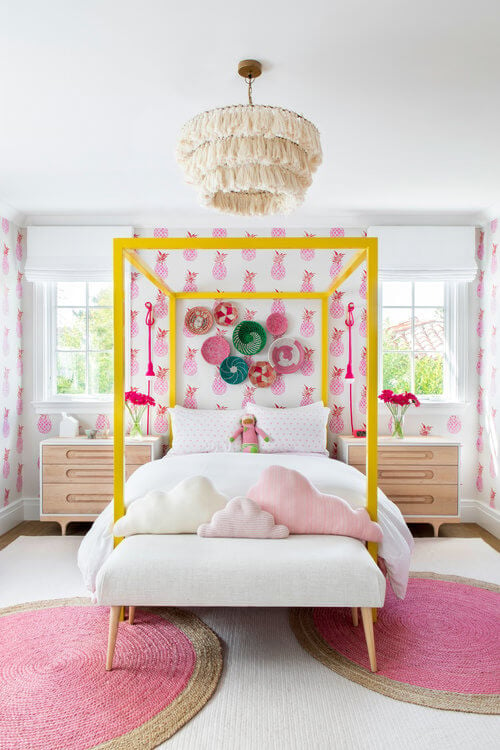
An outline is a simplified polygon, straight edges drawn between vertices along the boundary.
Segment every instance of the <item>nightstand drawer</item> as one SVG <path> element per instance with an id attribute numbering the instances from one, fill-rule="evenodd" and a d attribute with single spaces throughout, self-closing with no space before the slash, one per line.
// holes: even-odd
<path id="1" fill-rule="evenodd" d="M 53 513 L 65 515 L 78 514 L 98 515 L 113 498 L 113 483 L 102 483 L 94 488 L 87 483 L 75 484 L 70 487 L 63 484 L 44 484 L 43 491 L 42 513 L 47 514 Z"/>
<path id="2" fill-rule="evenodd" d="M 403 444 L 400 446 L 386 446 L 382 445 L 378 447 L 378 464 L 391 466 L 407 464 L 412 465 L 424 464 L 429 465 L 444 466 L 446 465 L 457 466 L 458 462 L 458 448 L 454 446 L 408 446 Z M 349 448 L 348 463 L 357 466 L 365 463 L 366 458 L 366 449 L 364 445 L 351 445 Z"/>
<path id="3" fill-rule="evenodd" d="M 56 464 L 44 463 L 42 475 L 44 485 L 47 483 L 80 483 L 87 482 L 92 484 L 97 483 L 113 483 L 113 477 L 114 473 L 112 464 L 104 464 L 97 462 L 94 464 Z M 132 465 L 126 464 L 125 470 L 127 480 L 141 464 L 137 465 Z"/>
<path id="4" fill-rule="evenodd" d="M 456 516 L 458 512 L 458 489 L 456 484 L 431 486 L 412 484 L 386 484 L 381 481 L 380 488 L 397 505 L 403 514 L 408 516 L 419 515 L 425 516 L 440 515 Z"/>
<path id="5" fill-rule="evenodd" d="M 94 445 L 76 445 L 54 446 L 53 445 L 43 446 L 43 464 L 73 464 L 84 463 L 98 465 L 113 465 L 113 446 L 104 446 L 100 444 Z M 127 463 L 138 465 L 151 461 L 151 447 L 148 445 L 127 445 L 125 448 L 125 457 Z"/>
<path id="6" fill-rule="evenodd" d="M 435 466 L 431 464 L 426 466 L 422 465 L 411 466 L 407 465 L 403 465 L 394 467 L 382 466 L 378 468 L 378 483 L 387 485 L 408 483 L 413 484 L 449 484 L 458 482 L 458 471 L 457 467 L 453 465 L 445 466 Z M 365 475 L 366 472 L 366 466 L 362 464 L 353 466 Z"/>

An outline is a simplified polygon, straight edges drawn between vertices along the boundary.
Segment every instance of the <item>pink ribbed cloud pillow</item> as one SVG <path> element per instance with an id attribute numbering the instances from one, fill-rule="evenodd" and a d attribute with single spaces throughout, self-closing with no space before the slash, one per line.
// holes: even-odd
<path id="1" fill-rule="evenodd" d="M 214 514 L 210 522 L 200 525 L 197 532 L 199 536 L 206 537 L 268 538 L 277 539 L 289 537 L 289 529 L 283 525 L 276 525 L 272 514 L 263 510 L 251 499 L 244 497 L 236 497 L 229 501 L 225 507 Z"/>
<path id="2" fill-rule="evenodd" d="M 365 508 L 354 509 L 344 500 L 336 496 L 321 493 L 299 472 L 279 466 L 271 466 L 262 473 L 257 483 L 246 494 L 262 508 L 273 515 L 276 523 L 285 524 L 292 534 L 331 534 L 348 536 L 367 541 L 381 542 L 382 532 L 380 526 L 371 520 Z"/>

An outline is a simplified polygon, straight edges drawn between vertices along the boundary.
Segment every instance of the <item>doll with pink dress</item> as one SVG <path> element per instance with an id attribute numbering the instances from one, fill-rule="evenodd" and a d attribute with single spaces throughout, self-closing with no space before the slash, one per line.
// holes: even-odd
<path id="1" fill-rule="evenodd" d="M 258 437 L 260 436 L 265 442 L 269 442 L 270 438 L 263 430 L 256 426 L 256 421 L 254 416 L 250 414 L 245 414 L 241 419 L 241 425 L 229 439 L 232 442 L 241 435 L 242 436 L 241 449 L 242 452 L 253 453 L 259 453 L 259 446 Z"/>

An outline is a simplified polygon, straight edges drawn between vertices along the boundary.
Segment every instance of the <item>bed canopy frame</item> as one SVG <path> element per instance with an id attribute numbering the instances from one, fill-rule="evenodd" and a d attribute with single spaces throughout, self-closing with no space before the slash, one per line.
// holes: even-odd
<path id="1" fill-rule="evenodd" d="M 377 521 L 377 468 L 378 308 L 378 240 L 370 237 L 332 238 L 303 237 L 293 238 L 198 238 L 115 238 L 113 254 L 114 358 L 114 522 L 125 514 L 124 495 L 125 473 L 124 457 L 125 367 L 125 263 L 129 262 L 169 299 L 169 343 L 170 361 L 169 402 L 172 407 L 176 405 L 176 301 L 186 299 L 228 298 L 241 299 L 315 299 L 321 301 L 321 390 L 323 402 L 327 405 L 328 383 L 328 299 L 363 262 L 367 265 L 367 396 L 366 507 L 372 520 Z M 305 248 L 319 250 L 349 250 L 351 257 L 325 290 L 316 292 L 265 292 L 217 291 L 177 292 L 172 290 L 147 264 L 137 251 L 179 250 L 196 249 L 203 251 L 252 249 L 259 250 L 299 250 Z M 367 550 L 377 562 L 377 544 L 369 541 Z M 115 537 L 115 547 L 122 539 Z"/>

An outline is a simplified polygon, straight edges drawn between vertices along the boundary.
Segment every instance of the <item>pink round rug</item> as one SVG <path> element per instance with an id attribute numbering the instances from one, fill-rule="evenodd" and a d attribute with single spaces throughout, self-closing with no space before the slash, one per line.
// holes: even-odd
<path id="1" fill-rule="evenodd" d="M 406 599 L 398 600 L 388 585 L 385 604 L 378 614 L 378 620 L 374 625 L 378 672 L 370 673 L 366 644 L 362 625 L 353 627 L 350 609 L 340 608 L 293 609 L 291 616 L 292 627 L 300 642 L 313 656 L 344 676 L 369 688 L 399 700 L 445 709 L 496 714 L 500 709 L 500 614 L 499 587 L 474 580 L 423 573 L 410 577 Z"/>
<path id="2" fill-rule="evenodd" d="M 33 603 L 0 611 L 0 749 L 5 750 L 46 750 L 51 747 L 69 750 L 87 750 L 96 746 L 108 748 L 153 748 L 167 739 L 202 708 L 215 690 L 222 668 L 221 648 L 217 636 L 193 614 L 179 610 L 137 610 L 135 625 L 120 623 L 112 672 L 105 671 L 105 660 L 109 609 L 88 605 L 88 600 L 72 600 Z"/>

